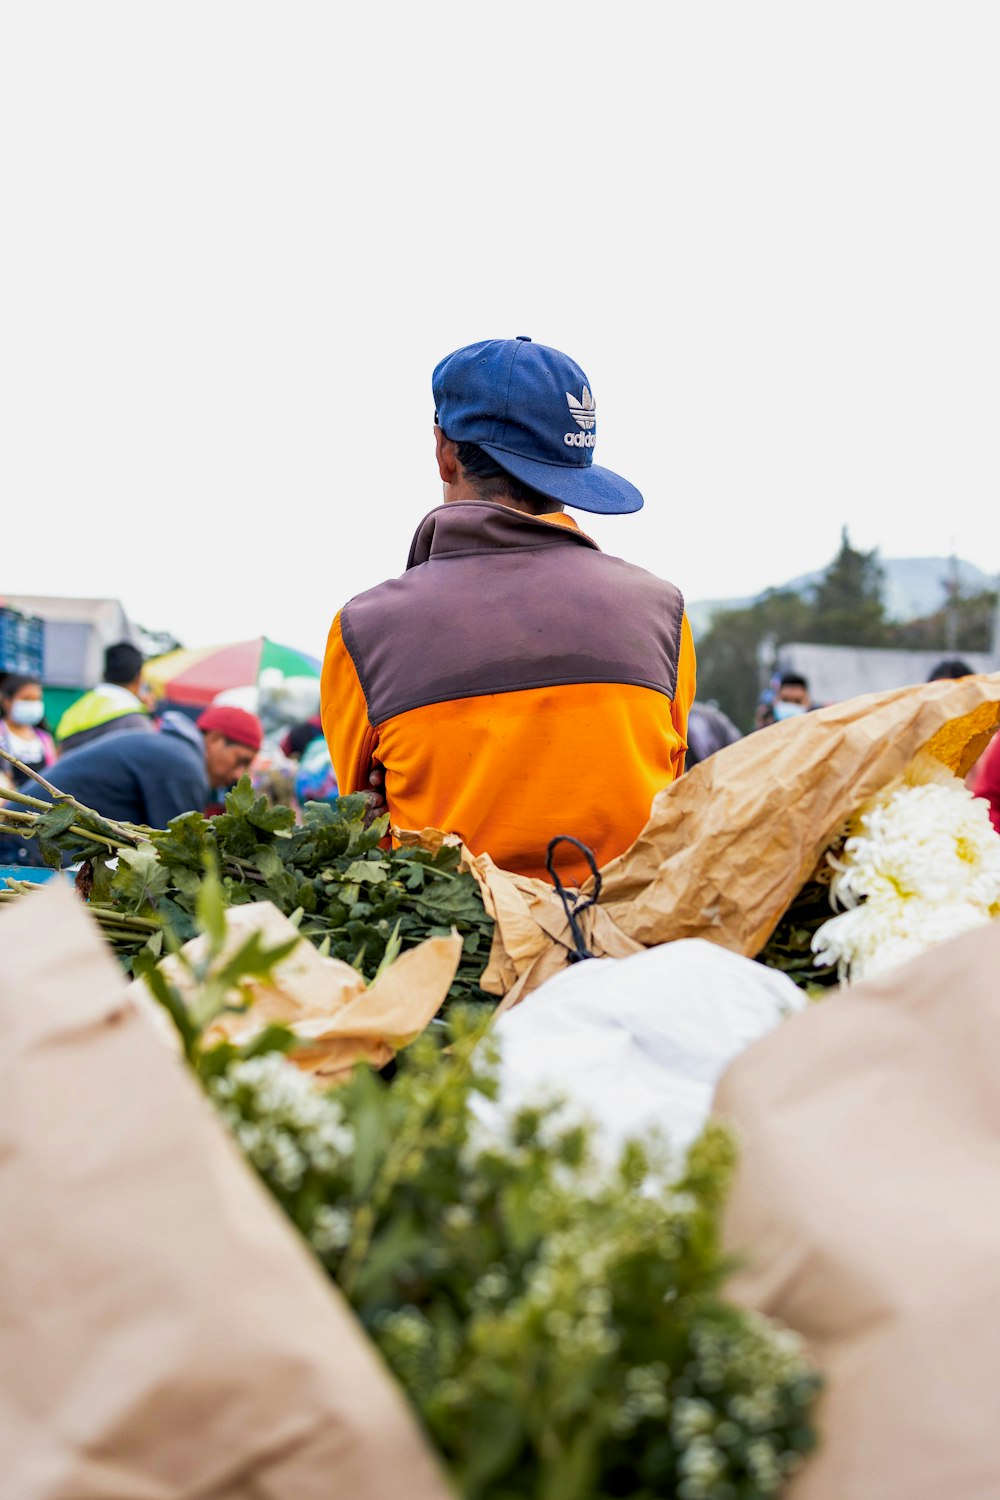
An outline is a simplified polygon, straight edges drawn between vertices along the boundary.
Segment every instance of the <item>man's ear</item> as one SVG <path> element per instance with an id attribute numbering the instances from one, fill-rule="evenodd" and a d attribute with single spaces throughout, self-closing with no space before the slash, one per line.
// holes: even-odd
<path id="1" fill-rule="evenodd" d="M 440 426 L 434 427 L 435 437 L 436 456 L 440 477 L 445 484 L 454 484 L 458 479 L 460 470 L 457 458 L 457 446 L 453 441 L 447 438 Z"/>

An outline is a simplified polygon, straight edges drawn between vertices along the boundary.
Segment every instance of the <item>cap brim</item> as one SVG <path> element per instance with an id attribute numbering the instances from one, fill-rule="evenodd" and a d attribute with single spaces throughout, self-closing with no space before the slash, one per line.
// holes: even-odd
<path id="1" fill-rule="evenodd" d="M 601 514 L 623 514 L 635 512 L 642 508 L 644 501 L 640 491 L 614 472 L 597 465 L 557 465 L 523 457 L 492 444 L 479 444 L 507 473 L 550 498 L 574 508 Z"/>

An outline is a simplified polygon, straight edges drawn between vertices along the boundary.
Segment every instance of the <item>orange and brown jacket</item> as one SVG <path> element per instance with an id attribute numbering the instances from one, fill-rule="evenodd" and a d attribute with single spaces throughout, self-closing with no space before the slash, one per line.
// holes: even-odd
<path id="1" fill-rule="evenodd" d="M 425 517 L 415 535 L 405 573 L 353 598 L 337 615 L 330 632 L 322 675 L 322 719 L 341 793 L 366 790 L 373 765 L 384 766 L 386 799 L 394 829 L 434 827 L 459 834 L 474 853 L 488 852 L 501 868 L 544 879 L 547 844 L 557 834 L 569 834 L 590 846 L 601 865 L 626 849 L 644 826 L 654 795 L 683 771 L 688 711 L 695 692 L 695 654 L 681 594 L 672 584 L 602 551 L 562 512 L 535 518 L 487 501 L 445 503 Z M 557 867 L 563 880 L 583 881 L 588 867 L 562 844 Z"/>

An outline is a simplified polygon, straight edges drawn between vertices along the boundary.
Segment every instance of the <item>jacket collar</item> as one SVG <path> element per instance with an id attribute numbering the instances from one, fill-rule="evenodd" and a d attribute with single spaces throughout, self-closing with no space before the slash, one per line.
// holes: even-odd
<path id="1" fill-rule="evenodd" d="M 600 551 L 595 541 L 577 528 L 576 523 L 562 513 L 555 513 L 552 519 L 530 516 L 504 505 L 483 501 L 456 501 L 439 506 L 423 519 L 413 539 L 407 564 L 408 570 L 432 559 L 473 553 L 517 550 L 523 547 L 557 547 L 581 545 Z"/>

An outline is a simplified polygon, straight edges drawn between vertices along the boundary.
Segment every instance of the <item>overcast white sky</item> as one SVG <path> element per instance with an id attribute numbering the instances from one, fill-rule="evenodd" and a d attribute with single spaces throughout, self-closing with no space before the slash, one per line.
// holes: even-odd
<path id="1" fill-rule="evenodd" d="M 134 620 L 199 645 L 263 633 L 320 655 L 333 611 L 351 594 L 403 569 L 413 527 L 441 498 L 432 454 L 430 372 L 438 357 L 466 342 L 521 333 L 568 351 L 588 372 L 600 415 L 596 458 L 644 489 L 646 510 L 589 527 L 602 545 L 671 578 L 692 599 L 750 593 L 830 561 L 845 523 L 855 544 L 890 557 L 958 553 L 991 573 L 1000 567 L 1000 174 L 1000 5 L 993 0 L 603 0 L 348 4 L 322 0 L 0 0 L 0 513 L 0 590 L 119 597 Z"/>

